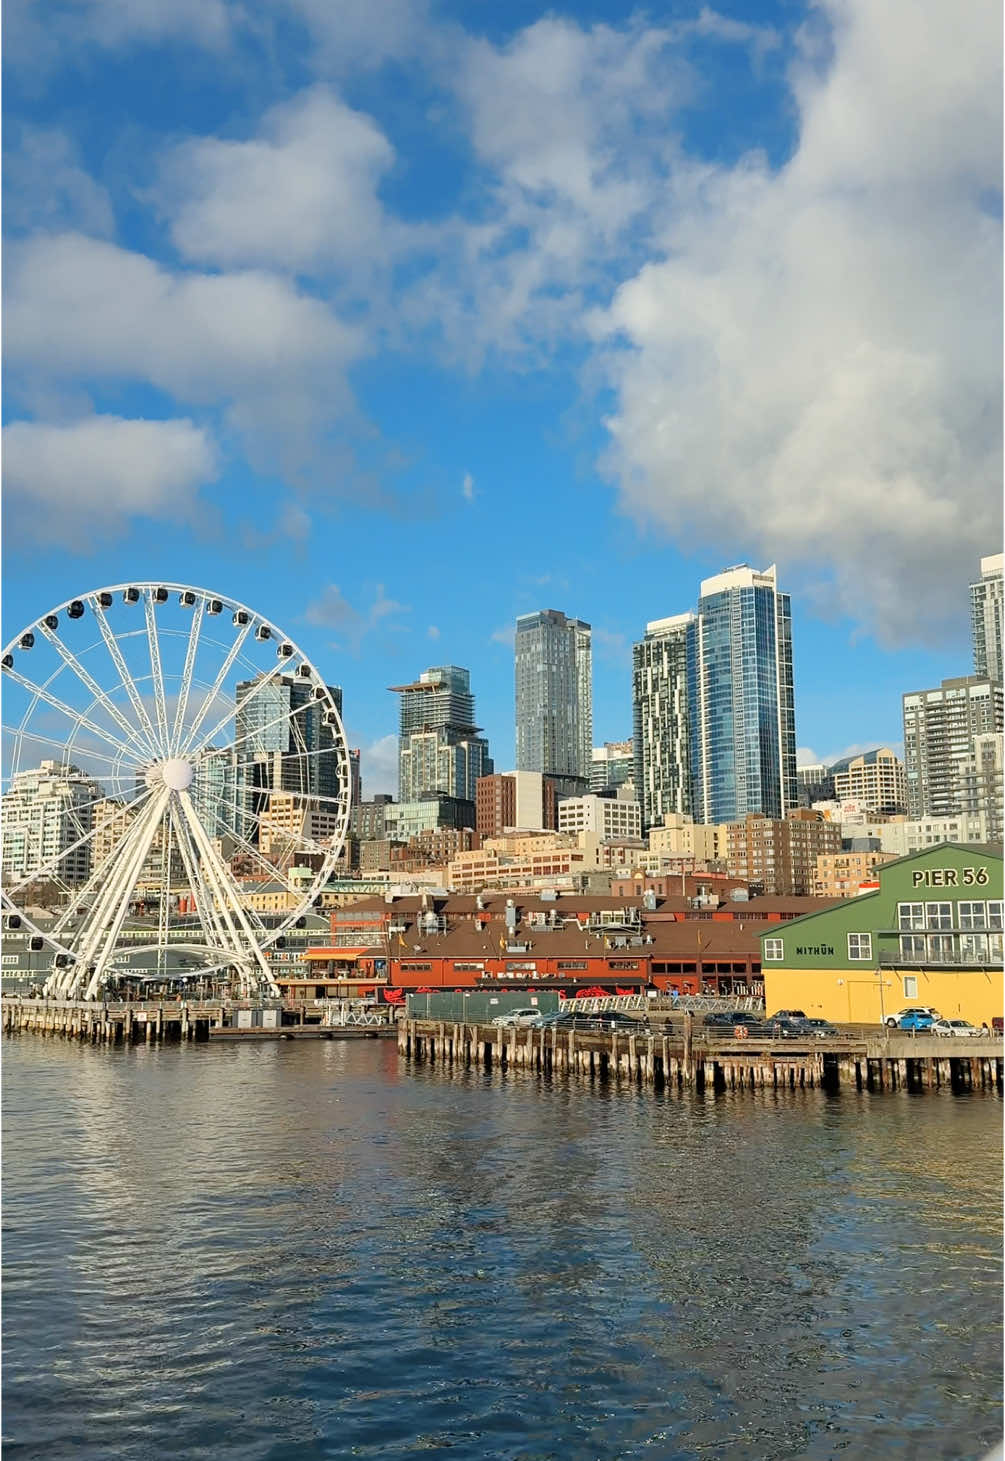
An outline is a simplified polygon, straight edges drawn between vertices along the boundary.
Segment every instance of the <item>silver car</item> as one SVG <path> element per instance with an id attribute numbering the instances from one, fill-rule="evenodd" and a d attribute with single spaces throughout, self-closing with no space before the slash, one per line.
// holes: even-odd
<path id="1" fill-rule="evenodd" d="M 940 1019 L 933 1023 L 928 1033 L 938 1036 L 965 1037 L 979 1037 L 985 1032 L 962 1019 Z"/>
<path id="2" fill-rule="evenodd" d="M 540 1011 L 534 1007 L 512 1009 L 494 1017 L 491 1023 L 495 1026 L 508 1027 L 521 1027 L 535 1024 L 539 1020 Z"/>

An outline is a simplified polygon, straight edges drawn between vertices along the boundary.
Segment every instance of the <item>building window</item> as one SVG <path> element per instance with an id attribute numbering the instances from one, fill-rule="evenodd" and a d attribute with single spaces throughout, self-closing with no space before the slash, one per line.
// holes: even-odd
<path id="1" fill-rule="evenodd" d="M 401 972 L 430 972 L 431 968 L 431 963 L 403 963 L 399 964 Z"/>
<path id="2" fill-rule="evenodd" d="M 1002 920 L 1003 904 L 1001 900 L 996 900 L 987 902 L 988 922 L 988 928 L 1002 930 Z"/>
<path id="3" fill-rule="evenodd" d="M 1000 964 L 1003 960 L 1003 937 L 1002 933 L 993 933 L 988 936 L 989 940 L 989 957 L 991 961 Z"/>
<path id="4" fill-rule="evenodd" d="M 784 940 L 780 938 L 768 938 L 764 940 L 764 957 L 765 961 L 777 962 L 783 960 L 784 956 Z"/>
<path id="5" fill-rule="evenodd" d="M 962 963 L 986 963 L 988 956 L 988 944 L 987 935 L 978 933 L 961 934 L 960 943 L 960 955 Z"/>
<path id="6" fill-rule="evenodd" d="M 872 960 L 872 933 L 849 933 L 847 937 L 848 947 L 848 960 L 863 961 Z"/>
<path id="7" fill-rule="evenodd" d="M 917 998 L 918 994 L 918 981 L 916 976 L 903 976 L 903 992 L 905 999 L 912 1000 Z"/>
<path id="8" fill-rule="evenodd" d="M 928 929 L 949 929 L 953 928 L 952 904 L 948 902 L 934 902 L 926 904 L 927 925 Z"/>
<path id="9" fill-rule="evenodd" d="M 903 929 L 924 929 L 924 904 L 920 903 L 899 903 L 898 908 L 898 928 Z"/>
<path id="10" fill-rule="evenodd" d="M 956 963 L 956 956 L 954 948 L 954 940 L 952 935 L 940 934 L 930 935 L 928 941 L 928 957 L 934 963 Z"/>
<path id="11" fill-rule="evenodd" d="M 559 971 L 585 971 L 589 967 L 587 961 L 558 961 L 557 967 Z"/>
<path id="12" fill-rule="evenodd" d="M 986 921 L 986 906 L 984 902 L 965 902 L 961 901 L 958 905 L 959 915 L 959 925 L 961 929 L 983 929 L 987 926 Z"/>

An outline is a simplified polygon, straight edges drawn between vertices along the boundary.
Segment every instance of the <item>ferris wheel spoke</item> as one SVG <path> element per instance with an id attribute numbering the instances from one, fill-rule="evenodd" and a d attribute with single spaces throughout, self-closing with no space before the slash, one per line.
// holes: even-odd
<path id="1" fill-rule="evenodd" d="M 131 701 L 143 739 L 148 749 L 151 760 L 157 758 L 157 735 L 123 656 L 117 640 L 98 597 L 94 594 L 89 601 L 107 649 L 119 674 L 120 680 Z"/>
<path id="2" fill-rule="evenodd" d="M 205 600 L 200 597 L 194 609 L 189 635 L 171 741 L 172 754 L 177 755 L 180 747 L 190 691 L 193 680 L 194 669 L 205 607 Z"/>
<path id="3" fill-rule="evenodd" d="M 243 626 L 241 631 L 220 667 L 213 685 L 203 701 L 181 749 L 181 754 L 186 755 L 196 739 L 199 729 L 217 698 L 230 670 L 253 626 L 253 619 L 249 616 L 248 622 Z"/>
<path id="4" fill-rule="evenodd" d="M 183 818 L 178 818 L 176 832 L 179 850 L 190 886 L 195 895 L 195 912 L 210 947 L 214 947 L 226 953 L 241 952 L 229 943 L 226 929 L 216 913 L 213 894 L 209 890 L 200 870 L 198 856 Z"/>
<path id="5" fill-rule="evenodd" d="M 170 912 L 172 900 L 172 867 L 173 839 L 172 835 L 173 819 L 172 803 L 169 799 L 163 818 L 161 869 L 158 910 L 158 974 L 163 977 L 170 943 Z"/>
<path id="6" fill-rule="evenodd" d="M 72 895 L 70 902 L 51 928 L 52 937 L 57 937 L 68 928 L 79 910 L 90 896 L 107 880 L 127 845 L 130 832 L 135 825 L 136 817 L 131 815 L 151 793 L 147 789 L 141 797 L 124 806 L 116 808 L 111 818 L 98 823 L 93 829 L 95 833 L 107 827 L 107 821 L 121 817 L 123 822 L 121 834 L 107 855 L 93 871 L 85 884 Z"/>
<path id="7" fill-rule="evenodd" d="M 107 942 L 108 930 L 113 929 L 117 938 L 128 907 L 129 896 L 137 880 L 157 827 L 166 791 L 160 797 L 152 798 L 131 824 L 116 850 L 109 873 L 102 883 L 95 899 L 69 940 L 74 959 L 73 969 L 66 975 L 65 986 L 72 994 L 79 994 L 92 969 L 96 977 L 102 973 L 105 960 L 98 958 L 98 951 L 104 945 L 108 950 L 114 945 Z M 85 999 L 93 996 L 89 993 L 84 993 Z"/>
<path id="8" fill-rule="evenodd" d="M 94 964 L 84 995 L 84 999 L 93 999 L 100 989 L 130 907 L 135 889 L 159 829 L 170 792 L 165 788 L 135 820 L 135 837 L 131 839 L 128 854 L 119 860 L 115 872 L 96 902 L 89 934 L 84 941 L 77 963 L 83 977 Z"/>
<path id="9" fill-rule="evenodd" d="M 47 626 L 43 622 L 40 627 L 42 633 L 60 657 L 108 714 L 120 727 L 128 740 L 139 753 L 141 758 L 145 755 L 146 749 L 135 729 L 94 678 L 67 646 L 64 645 L 58 633 Z"/>
<path id="10" fill-rule="evenodd" d="M 99 821 L 76 840 L 60 851 L 56 856 L 16 881 L 6 886 L 4 891 L 9 895 L 29 886 L 43 877 L 49 876 L 62 860 L 82 848 L 94 837 L 104 824 Z M 145 788 L 142 793 L 122 810 L 128 810 L 139 805 L 151 795 L 149 789 Z M 103 796 L 89 802 L 80 804 L 76 811 L 91 809 L 109 799 Z M 54 881 L 63 881 L 57 877 Z"/>
<path id="11" fill-rule="evenodd" d="M 117 752 L 121 751 L 120 741 L 92 721 L 82 712 L 76 710 L 44 688 L 36 684 L 12 668 L 7 668 L 3 672 L 8 678 L 21 686 L 33 696 L 36 701 L 41 700 L 65 716 L 75 727 L 73 734 L 82 727 L 112 746 Z"/>
<path id="12" fill-rule="evenodd" d="M 318 702 L 306 702 L 291 711 L 284 711 L 263 726 L 255 726 L 232 740 L 224 747 L 202 751 L 200 757 L 201 762 L 231 752 L 237 747 L 264 735 L 276 726 L 293 723 L 297 717 L 313 707 Z M 263 748 L 260 754 L 271 754 Z M 235 710 L 228 719 L 237 714 Z"/>
<path id="13" fill-rule="evenodd" d="M 229 924 L 235 920 L 240 924 L 248 943 L 248 952 L 257 964 L 268 988 L 275 991 L 276 987 L 272 974 L 240 900 L 240 895 L 226 867 L 218 856 L 197 815 L 188 792 L 184 790 L 178 793 L 179 801 L 184 811 L 191 832 L 201 856 L 201 862 L 212 882 L 217 885 L 223 914 Z"/>
<path id="14" fill-rule="evenodd" d="M 145 617 L 155 701 L 155 708 L 160 736 L 159 747 L 162 755 L 167 756 L 169 752 L 169 740 L 167 711 L 159 642 L 156 622 L 154 592 L 151 588 L 145 594 L 144 603 Z"/>
<path id="15" fill-rule="evenodd" d="M 301 851 L 320 853 L 328 857 L 333 849 L 300 832 L 287 839 Z M 296 802 L 303 802 L 304 806 L 299 809 L 305 816 L 318 809 L 310 804 L 321 799 L 311 794 L 304 794 L 278 789 L 273 793 L 261 793 L 271 795 L 291 796 Z M 219 791 L 212 791 L 211 795 L 213 799 L 239 815 L 247 816 L 251 815 L 247 809 L 228 799 Z M 269 819 L 269 813 L 267 809 L 264 813 L 260 813 L 257 818 L 260 832 L 263 818 Z"/>
<path id="16" fill-rule="evenodd" d="M 243 851 L 254 857 L 270 876 L 285 886 L 289 889 L 288 875 L 284 873 L 262 854 L 258 847 L 228 825 L 226 834 L 239 844 Z M 214 791 L 211 798 L 216 802 L 225 806 L 239 814 L 247 811 Z M 259 828 L 262 823 L 259 817 Z"/>
<path id="17" fill-rule="evenodd" d="M 61 764 L 69 767 L 73 762 L 72 752 L 74 748 L 65 741 L 58 741 L 22 726 L 18 727 L 2 725 L 2 732 L 14 739 L 19 752 L 22 741 L 59 750 L 65 754 Z M 121 753 L 114 758 L 106 753 L 84 747 L 77 747 L 80 756 L 95 759 L 117 768 L 123 764 Z"/>
<path id="18" fill-rule="evenodd" d="M 273 682 L 284 666 L 282 660 L 266 673 L 254 681 L 252 690 L 240 702 L 228 710 L 227 714 L 219 720 L 210 732 L 202 734 L 200 747 L 191 749 L 190 755 L 197 755 L 211 745 L 214 738 L 239 712 L 244 713 L 248 705 L 265 686 Z"/>

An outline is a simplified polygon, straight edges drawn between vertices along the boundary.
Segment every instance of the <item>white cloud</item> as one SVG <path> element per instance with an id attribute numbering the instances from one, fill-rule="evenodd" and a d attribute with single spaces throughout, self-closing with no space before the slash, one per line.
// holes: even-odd
<path id="1" fill-rule="evenodd" d="M 465 473 L 463 478 L 461 487 L 462 497 L 469 502 L 474 500 L 475 492 L 474 477 L 469 473 Z"/>
<path id="2" fill-rule="evenodd" d="M 390 794 L 396 798 L 398 791 L 398 737 L 393 734 L 388 734 L 361 748 L 361 774 L 364 784 L 364 794 L 368 800 L 379 794 Z"/>
<path id="3" fill-rule="evenodd" d="M 340 637 L 332 646 L 339 649 L 344 643 L 354 655 L 359 655 L 363 639 L 380 627 L 393 631 L 402 627 L 394 621 L 411 612 L 411 608 L 385 596 L 383 584 L 377 584 L 374 599 L 366 610 L 361 612 L 350 603 L 337 585 L 329 583 L 317 599 L 307 606 L 304 612 L 304 621 L 316 626 L 323 626 L 335 629 Z"/>
<path id="4" fill-rule="evenodd" d="M 983 207 L 985 192 L 999 188 L 999 15 L 989 3 L 954 11 L 935 2 L 835 0 L 824 7 L 833 25 L 833 61 L 822 61 L 808 49 L 794 76 L 801 135 L 793 158 L 777 172 L 755 155 L 730 168 L 677 165 L 671 181 L 672 220 L 663 233 L 660 253 L 619 290 L 610 308 L 595 317 L 596 339 L 608 347 L 610 379 L 617 392 L 608 461 L 628 512 L 690 544 L 716 544 L 725 561 L 738 555 L 778 558 L 784 577 L 799 569 L 812 574 L 825 607 L 863 621 L 886 644 L 915 639 L 959 618 L 959 594 L 987 542 L 1000 536 L 1000 225 Z"/>
<path id="5" fill-rule="evenodd" d="M 796 761 L 797 767 L 823 764 L 813 749 L 806 747 L 797 747 L 796 752 Z"/>
<path id="6" fill-rule="evenodd" d="M 252 271 L 219 275 L 170 272 L 146 257 L 82 235 L 37 236 L 8 248 L 5 328 L 8 369 L 13 378 L 102 381 L 124 379 L 147 382 L 183 402 L 216 405 L 224 409 L 229 426 L 240 433 L 254 465 L 296 472 L 310 460 L 318 441 L 334 420 L 353 410 L 345 371 L 364 349 L 360 331 L 340 321 L 328 306 L 269 273 Z"/>
<path id="7" fill-rule="evenodd" d="M 128 519 L 137 516 L 179 523 L 190 521 L 198 511 L 197 490 L 216 475 L 216 452 L 205 431 L 189 420 L 147 421 L 98 416 L 60 426 L 19 420 L 2 428 L 6 504 L 19 533 L 50 546 L 54 543 L 79 551 L 94 541 L 122 531 Z"/>
<path id="8" fill-rule="evenodd" d="M 82 168 L 73 141 L 61 131 L 24 125 L 13 129 L 13 141 L 8 142 L 4 162 L 4 199 L 5 225 L 8 230 L 38 228 L 53 231 L 76 228 L 90 234 L 105 236 L 114 232 L 114 218 L 109 194 Z"/>
<path id="9" fill-rule="evenodd" d="M 492 633 L 490 637 L 491 642 L 500 644 L 512 650 L 515 645 L 515 625 L 511 624 L 496 629 Z"/>
<path id="10" fill-rule="evenodd" d="M 166 154 L 157 196 L 169 219 L 174 244 L 187 258 L 228 265 L 266 265 L 288 270 L 368 269 L 386 254 L 395 225 L 385 217 L 376 193 L 379 180 L 395 160 L 393 149 L 372 119 L 349 108 L 328 89 L 320 85 L 265 113 L 255 139 L 244 141 L 203 138 L 185 141 Z"/>
<path id="11" fill-rule="evenodd" d="M 430 625 L 427 629 L 427 637 L 433 640 L 438 640 L 440 637 L 441 631 L 436 625 Z"/>

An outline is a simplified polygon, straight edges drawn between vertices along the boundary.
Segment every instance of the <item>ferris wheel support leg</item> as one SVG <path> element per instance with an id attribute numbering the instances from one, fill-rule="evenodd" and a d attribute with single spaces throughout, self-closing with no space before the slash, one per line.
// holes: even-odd
<path id="1" fill-rule="evenodd" d="M 131 849 L 128 862 L 110 887 L 107 908 L 87 943 L 85 955 L 77 962 L 86 970 L 94 960 L 94 968 L 83 996 L 85 1000 L 94 999 L 100 990 L 105 972 L 129 910 L 131 895 L 142 873 L 143 866 L 155 838 L 170 793 L 166 788 L 161 795 L 154 799 L 141 818 L 142 829 Z"/>
<path id="2" fill-rule="evenodd" d="M 280 992 L 241 903 L 240 896 L 234 887 L 229 874 L 218 857 L 195 811 L 188 792 L 183 790 L 178 795 L 187 817 L 201 855 L 208 869 L 219 883 L 224 899 L 229 894 L 233 913 L 240 924 L 247 941 L 248 953 L 254 960 L 259 972 L 259 981 L 270 995 L 278 995 Z M 226 902 L 222 911 L 227 912 Z"/>
<path id="3" fill-rule="evenodd" d="M 93 891 L 97 893 L 94 903 L 82 920 L 74 961 L 63 970 L 54 972 L 46 981 L 45 991 L 48 996 L 72 998 L 80 992 L 89 958 L 84 953 L 84 948 L 92 945 L 96 932 L 108 917 L 108 910 L 112 903 L 112 884 L 122 873 L 138 840 L 142 836 L 146 817 L 151 809 L 151 803 L 139 815 L 122 840 L 117 844 L 108 861 L 89 879 L 51 930 L 53 937 L 61 935 L 85 897 Z"/>
<path id="4" fill-rule="evenodd" d="M 233 942 L 216 910 L 213 894 L 202 877 L 196 853 L 184 817 L 179 817 L 176 828 L 179 848 L 190 885 L 196 896 L 196 913 L 210 946 L 237 958 L 243 958 L 243 952 L 235 936 Z"/>

